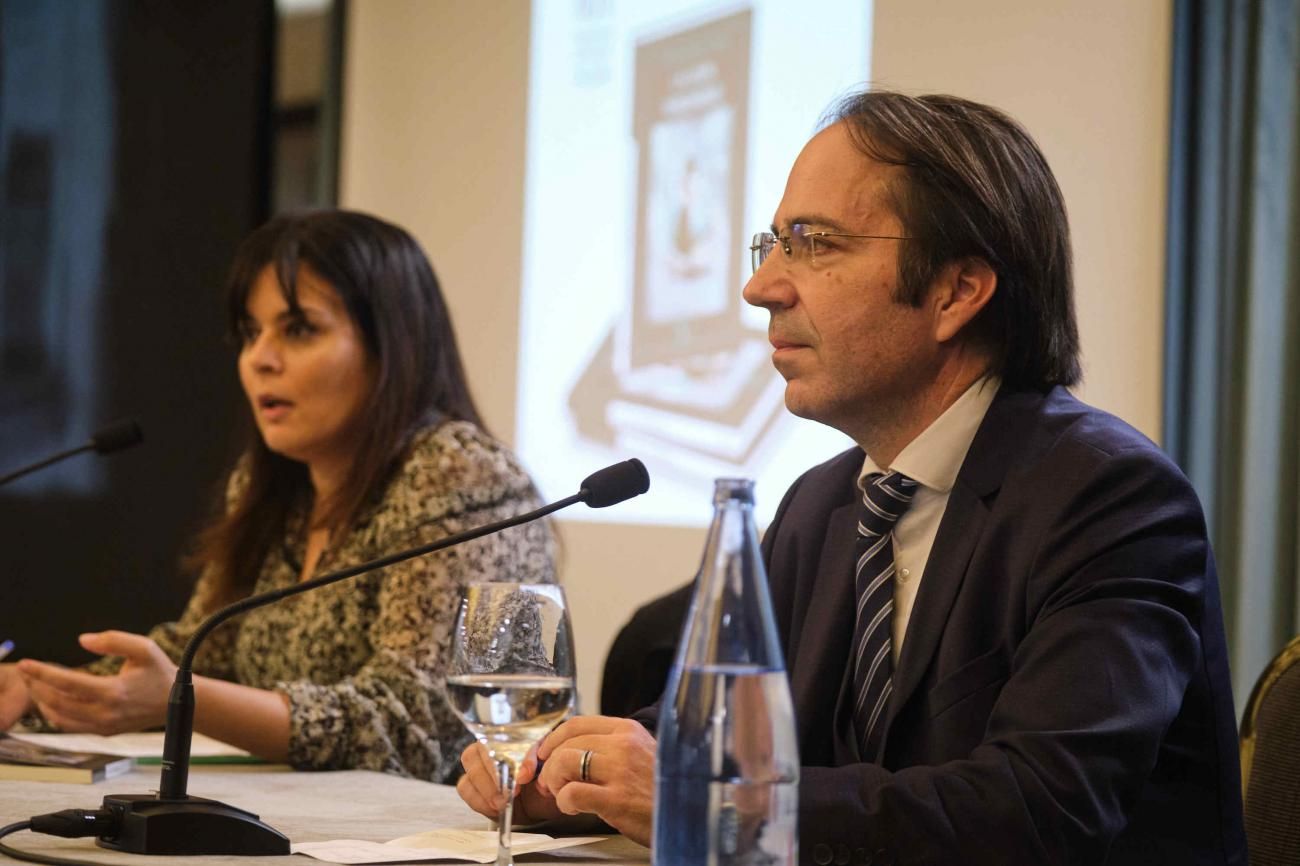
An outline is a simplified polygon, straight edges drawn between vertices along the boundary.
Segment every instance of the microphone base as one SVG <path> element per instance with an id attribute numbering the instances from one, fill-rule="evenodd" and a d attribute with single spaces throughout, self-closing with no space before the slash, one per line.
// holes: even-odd
<path id="1" fill-rule="evenodd" d="M 188 796 L 183 799 L 160 799 L 157 795 L 106 795 L 102 808 L 113 812 L 118 818 L 120 828 L 113 837 L 99 836 L 95 844 L 108 849 L 147 855 L 195 855 L 218 854 L 243 855 L 288 855 L 290 851 L 289 838 L 260 821 L 257 815 L 214 800 Z"/>

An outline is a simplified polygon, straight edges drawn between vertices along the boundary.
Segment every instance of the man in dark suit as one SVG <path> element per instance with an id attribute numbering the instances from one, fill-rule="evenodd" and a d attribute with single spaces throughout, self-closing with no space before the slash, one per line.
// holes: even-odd
<path id="1" fill-rule="evenodd" d="M 755 271 L 744 297 L 769 311 L 774 365 L 787 381 L 786 407 L 847 433 L 859 446 L 806 473 L 789 489 L 762 543 L 792 688 L 801 750 L 800 852 L 806 863 L 1043 864 L 1245 864 L 1236 740 L 1217 581 L 1200 506 L 1186 479 L 1155 445 L 1121 421 L 1077 401 L 1064 389 L 1079 379 L 1068 229 L 1061 193 L 1040 152 L 1022 128 L 995 109 L 955 98 L 867 92 L 847 99 L 796 160 L 770 232 L 755 237 Z M 525 817 L 590 811 L 642 841 L 649 838 L 654 746 L 647 728 L 626 720 L 577 718 L 553 732 L 539 750 L 545 768 L 519 799 Z M 468 750 L 460 790 L 471 806 L 490 813 L 493 792 L 479 752 Z"/>

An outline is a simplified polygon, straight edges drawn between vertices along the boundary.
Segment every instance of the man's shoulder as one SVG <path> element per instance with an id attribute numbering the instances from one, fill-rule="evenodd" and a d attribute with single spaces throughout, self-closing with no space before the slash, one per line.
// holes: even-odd
<path id="1" fill-rule="evenodd" d="M 1150 438 L 1114 414 L 1088 404 L 1059 387 L 1045 394 L 1021 393 L 1000 394 L 989 411 L 964 464 L 958 480 L 982 495 L 1006 484 L 1037 489 L 1040 497 L 1069 498 L 1073 492 L 1103 488 L 1125 478 L 1126 485 L 1136 484 L 1163 499 L 1185 497 L 1196 500 L 1190 483 L 1175 462 Z"/>
<path id="2" fill-rule="evenodd" d="M 1110 412 L 1084 402 L 1063 388 L 1058 387 L 1040 397 L 1035 420 L 1025 427 L 1029 435 L 1024 437 L 1024 457 L 1030 459 L 1037 457 L 1057 460 L 1072 458 L 1087 462 L 1105 462 L 1124 457 L 1182 474 L 1172 460 L 1153 440 L 1127 422 Z M 989 431 L 1001 435 L 1004 431 Z M 1009 395 L 1014 400 L 1020 395 Z"/>

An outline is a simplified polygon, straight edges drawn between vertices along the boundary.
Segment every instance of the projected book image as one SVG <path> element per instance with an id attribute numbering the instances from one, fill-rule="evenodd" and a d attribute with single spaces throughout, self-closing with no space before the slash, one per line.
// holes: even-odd
<path id="1" fill-rule="evenodd" d="M 730 350 L 749 335 L 740 323 L 741 291 L 745 277 L 742 250 L 747 143 L 751 12 L 746 10 L 687 29 L 640 40 L 636 43 L 632 132 L 637 148 L 635 239 L 632 300 L 621 324 L 614 363 L 627 375 L 649 365 L 680 364 L 704 353 Z"/>
<path id="2" fill-rule="evenodd" d="M 648 367 L 633 376 L 618 376 L 613 369 L 613 333 L 609 334 L 569 394 L 569 404 L 579 433 L 590 440 L 611 445 L 648 445 L 654 454 L 688 471 L 712 477 L 719 462 L 732 467 L 744 467 L 783 412 L 784 383 L 771 366 L 767 342 L 751 338 L 740 341 L 734 349 L 701 356 L 679 364 Z"/>
<path id="3" fill-rule="evenodd" d="M 869 78 L 870 4 L 834 0 L 805 16 L 774 0 L 676 0 L 647 4 L 536 4 L 531 26 L 523 266 L 517 366 L 516 443 L 542 489 L 563 489 L 562 466 L 640 454 L 661 480 L 654 496 L 584 520 L 692 526 L 705 523 L 713 478 L 736 475 L 756 478 L 762 491 L 755 509 L 760 525 L 771 519 L 780 491 L 793 482 L 795 467 L 832 456 L 848 444 L 838 431 L 793 415 L 783 407 L 785 384 L 774 368 L 767 333 L 769 310 L 746 303 L 742 293 L 752 273 L 750 243 L 754 233 L 771 227 L 791 166 L 837 95 Z"/>
<path id="4" fill-rule="evenodd" d="M 751 12 L 746 10 L 686 29 L 637 41 L 633 131 L 638 147 L 635 263 L 631 303 L 576 382 L 569 399 L 580 433 L 597 442 L 644 447 L 688 473 L 712 476 L 722 467 L 743 467 L 781 411 L 782 385 L 769 364 L 767 343 L 741 323 L 744 265 L 741 240 L 746 166 Z"/>

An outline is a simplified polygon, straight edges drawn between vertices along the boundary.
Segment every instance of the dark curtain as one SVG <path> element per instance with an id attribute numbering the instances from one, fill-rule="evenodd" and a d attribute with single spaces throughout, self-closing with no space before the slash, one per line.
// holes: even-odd
<path id="1" fill-rule="evenodd" d="M 1241 711 L 1256 677 L 1290 637 L 1300 632 L 1300 287 L 1300 0 L 1177 0 L 1175 22 L 1167 290 L 1165 445 L 1190 475 L 1205 505 L 1223 588 L 1237 704 Z"/>
<path id="2" fill-rule="evenodd" d="M 225 342 L 222 285 L 235 245 L 267 215 L 274 8 L 271 0 L 176 3 L 171 0 L 0 0 L 0 472 L 85 441 L 96 427 L 116 417 L 135 417 L 145 429 L 145 444 L 119 456 L 81 456 L 0 490 L 0 637 L 16 641 L 15 655 L 69 662 L 85 660 L 75 641 L 80 631 L 114 628 L 140 631 L 178 614 L 191 586 L 178 567 L 179 552 L 211 508 L 224 466 L 229 463 L 238 398 L 233 351 Z"/>

